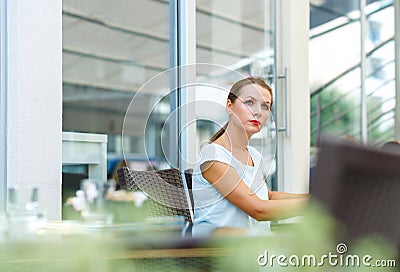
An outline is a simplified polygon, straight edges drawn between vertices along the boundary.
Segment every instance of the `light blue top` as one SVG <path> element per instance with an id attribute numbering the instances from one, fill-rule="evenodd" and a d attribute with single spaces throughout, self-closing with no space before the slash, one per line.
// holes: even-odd
<path id="1" fill-rule="evenodd" d="M 197 237 L 206 236 L 219 227 L 242 228 L 248 228 L 250 234 L 267 234 L 270 230 L 270 222 L 260 222 L 252 218 L 230 202 L 222 195 L 203 177 L 200 168 L 203 163 L 209 161 L 218 161 L 232 166 L 250 189 L 250 193 L 254 193 L 261 199 L 268 200 L 268 189 L 262 174 L 262 155 L 254 148 L 248 145 L 247 147 L 252 159 L 254 166 L 245 165 L 234 157 L 230 152 L 219 144 L 212 143 L 207 144 L 202 147 L 195 167 L 193 172 L 192 183 L 194 202 L 194 223 L 192 231 L 192 236 Z"/>

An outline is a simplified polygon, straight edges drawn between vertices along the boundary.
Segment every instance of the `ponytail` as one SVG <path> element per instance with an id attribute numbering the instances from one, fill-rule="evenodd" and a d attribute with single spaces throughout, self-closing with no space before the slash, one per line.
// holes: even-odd
<path id="1" fill-rule="evenodd" d="M 213 135 L 211 137 L 209 141 L 209 143 L 211 143 L 218 139 L 220 137 L 224 134 L 226 129 L 228 125 L 228 121 L 226 124 Z"/>

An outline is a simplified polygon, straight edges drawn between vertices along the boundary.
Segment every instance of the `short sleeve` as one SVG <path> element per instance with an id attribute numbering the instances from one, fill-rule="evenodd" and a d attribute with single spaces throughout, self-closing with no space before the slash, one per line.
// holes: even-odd
<path id="1" fill-rule="evenodd" d="M 197 164 L 200 165 L 208 161 L 216 161 L 231 165 L 233 164 L 232 159 L 233 161 L 233 158 L 230 152 L 220 145 L 211 143 L 212 144 L 207 144 L 202 147 L 199 155 Z"/>

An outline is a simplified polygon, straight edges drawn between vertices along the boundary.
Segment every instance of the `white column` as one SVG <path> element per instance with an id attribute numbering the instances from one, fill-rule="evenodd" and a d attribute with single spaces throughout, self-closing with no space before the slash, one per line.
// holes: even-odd
<path id="1" fill-rule="evenodd" d="M 179 85 L 181 86 L 179 99 L 180 109 L 179 127 L 180 139 L 180 144 L 179 148 L 180 152 L 180 166 L 181 170 L 193 168 L 196 160 L 196 149 L 192 147 L 197 146 L 196 139 L 196 124 L 195 93 L 196 87 L 194 86 L 196 82 L 196 5 L 195 1 L 179 1 L 179 10 L 180 10 L 178 23 L 179 35 L 179 45 L 180 51 L 178 52 L 180 62 L 177 64 L 183 67 L 180 70 L 180 80 Z"/>
<path id="2" fill-rule="evenodd" d="M 8 96 L 7 123 L 7 144 L 8 148 L 7 157 L 7 187 L 18 185 L 20 198 L 26 199 L 34 186 L 39 187 L 39 205 L 48 211 L 48 218 L 52 220 L 61 218 L 61 170 L 62 148 L 62 1 L 34 0 L 36 1 L 8 0 L 7 17 L 8 58 L 7 63 L 8 84 L 7 89 Z"/>
<path id="3" fill-rule="evenodd" d="M 283 127 L 288 124 L 289 133 L 279 132 L 278 159 L 278 189 L 288 192 L 301 193 L 308 192 L 309 177 L 310 123 L 310 98 L 308 76 L 308 54 L 309 32 L 309 0 L 283 0 L 277 2 L 277 71 L 278 75 L 284 75 L 286 67 L 289 73 L 289 77 L 286 83 L 283 79 L 278 82 L 278 93 L 276 98 L 278 105 L 278 127 Z M 284 93 L 285 87 L 289 87 L 287 100 Z M 287 112 L 284 107 L 290 107 Z"/>

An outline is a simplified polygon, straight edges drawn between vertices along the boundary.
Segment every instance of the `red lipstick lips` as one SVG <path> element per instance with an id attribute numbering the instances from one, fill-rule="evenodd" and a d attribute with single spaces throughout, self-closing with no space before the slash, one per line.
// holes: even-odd
<path id="1" fill-rule="evenodd" d="M 256 126 L 260 126 L 262 124 L 257 120 L 250 120 L 251 123 Z"/>

